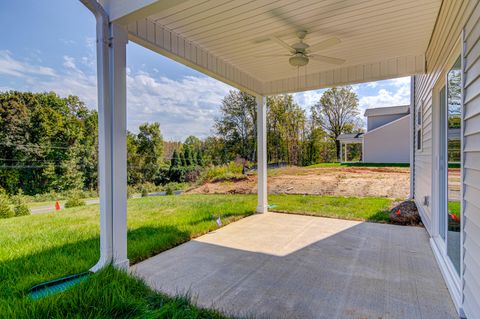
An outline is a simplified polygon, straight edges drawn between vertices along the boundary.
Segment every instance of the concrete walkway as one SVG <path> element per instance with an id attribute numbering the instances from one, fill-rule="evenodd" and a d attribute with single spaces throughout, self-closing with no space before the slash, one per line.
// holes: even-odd
<path id="1" fill-rule="evenodd" d="M 246 218 L 146 260 L 134 266 L 132 270 L 154 288 L 171 295 L 188 293 L 198 305 L 219 309 L 234 316 L 253 316 L 257 318 L 362 318 L 441 319 L 458 318 L 428 242 L 428 236 L 423 228 L 397 226 L 294 215 L 267 213 Z"/>

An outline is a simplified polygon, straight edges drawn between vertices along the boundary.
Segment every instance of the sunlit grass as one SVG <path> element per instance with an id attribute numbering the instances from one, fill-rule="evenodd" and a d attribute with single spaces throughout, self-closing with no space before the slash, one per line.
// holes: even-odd
<path id="1" fill-rule="evenodd" d="M 99 205 L 89 205 L 55 212 L 0 220 L 0 318 L 64 318 L 69 317 L 86 318 L 128 318 L 132 317 L 151 318 L 220 318 L 221 314 L 196 308 L 185 298 L 172 298 L 153 292 L 140 281 L 113 269 L 107 269 L 90 277 L 87 281 L 62 293 L 34 301 L 27 297 L 27 290 L 37 284 L 88 270 L 99 259 Z M 256 195 L 183 195 L 179 196 L 151 197 L 128 200 L 128 256 L 131 263 L 135 263 L 201 235 L 218 228 L 215 220 L 220 216 L 224 225 L 252 214 L 256 206 Z M 288 212 L 360 220 L 385 221 L 385 211 L 391 202 L 388 198 L 357 198 L 291 195 L 271 195 L 268 202 L 277 206 L 273 209 Z"/>

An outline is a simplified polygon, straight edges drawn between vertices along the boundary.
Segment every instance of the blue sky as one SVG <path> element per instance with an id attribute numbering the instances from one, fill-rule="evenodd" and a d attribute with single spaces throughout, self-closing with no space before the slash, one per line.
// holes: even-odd
<path id="1" fill-rule="evenodd" d="M 60 96 L 77 95 L 92 108 L 96 108 L 97 93 L 96 87 L 95 24 L 94 16 L 77 0 L 21 0 L 21 1 L 0 1 L 0 29 L 2 33 L 0 44 L 0 90 L 56 91 Z M 130 42 L 127 49 L 127 85 L 128 129 L 134 132 L 140 123 L 156 121 L 160 122 L 163 136 L 169 140 L 182 140 L 192 134 L 203 138 L 211 134 L 211 127 L 223 97 L 231 87 Z M 382 107 L 409 103 L 409 77 L 354 85 L 353 89 L 358 93 L 361 110 L 372 107 Z M 320 98 L 322 90 L 295 94 L 295 100 L 307 110 Z"/>

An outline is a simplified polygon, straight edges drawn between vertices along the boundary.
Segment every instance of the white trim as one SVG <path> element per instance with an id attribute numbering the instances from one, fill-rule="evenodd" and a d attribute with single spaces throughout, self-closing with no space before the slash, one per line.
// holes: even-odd
<path id="1" fill-rule="evenodd" d="M 267 172 L 267 132 L 266 128 L 267 114 L 266 96 L 256 96 L 257 110 L 257 191 L 258 203 L 256 211 L 258 213 L 263 213 L 267 212 L 268 208 Z"/>
<path id="2" fill-rule="evenodd" d="M 126 46 L 128 39 L 126 29 L 118 25 L 110 23 L 105 11 L 93 0 L 81 0 L 89 8 L 96 17 L 97 47 L 98 106 L 99 180 L 100 210 L 100 259 L 90 270 L 95 272 L 111 263 L 116 267 L 128 270 L 129 264 L 127 257 L 127 237 L 126 214 L 127 195 L 126 144 Z"/>
<path id="3" fill-rule="evenodd" d="M 458 39 L 441 70 L 439 77 L 432 90 L 432 189 L 432 236 L 430 240 L 433 251 L 438 263 L 459 315 L 463 314 L 463 295 L 462 291 L 463 281 L 463 266 L 464 262 L 463 257 L 463 221 L 464 217 L 463 212 L 463 204 L 461 207 L 461 221 L 462 221 L 460 234 L 461 238 L 461 270 L 459 275 L 455 269 L 447 254 L 446 242 L 440 237 L 439 222 L 439 218 L 443 218 L 446 216 L 440 216 L 441 213 L 440 208 L 441 201 L 446 201 L 447 199 L 443 197 L 440 188 L 440 150 L 439 146 L 441 131 L 442 129 L 440 121 L 440 106 L 439 95 L 443 87 L 445 87 L 445 94 L 447 94 L 447 74 L 460 55 L 463 62 L 461 43 L 461 39 Z M 447 180 L 444 186 L 444 195 L 448 194 Z M 448 155 L 444 164 L 446 170 L 448 170 Z M 445 237 L 448 242 L 448 233 L 446 224 L 445 229 Z M 447 130 L 444 136 L 448 138 Z M 462 177 L 461 184 L 463 183 L 463 175 Z M 441 205 L 448 205 L 445 202 Z M 445 103 L 449 103 L 446 98 Z M 444 106 L 448 109 L 448 104 Z M 462 82 L 464 77 L 462 73 Z M 422 126 L 424 121 L 422 117 Z"/>
<path id="4" fill-rule="evenodd" d="M 460 315 L 463 316 L 463 305 L 465 297 L 464 295 L 465 287 L 464 273 L 465 269 L 464 249 L 465 231 L 465 200 L 464 195 L 465 167 L 465 158 L 464 154 L 465 150 L 465 143 L 464 139 L 465 135 L 464 102 L 465 96 L 465 92 L 464 92 L 466 76 L 465 71 L 465 54 L 466 50 L 465 35 L 465 31 L 466 30 L 462 29 L 461 38 L 460 56 L 461 66 L 461 108 L 461 129 L 460 127 L 461 132 L 460 136 L 461 144 L 460 144 L 462 149 L 460 153 L 461 158 L 460 163 L 461 163 L 460 188 L 460 239 L 461 247 L 460 256 L 461 260 L 460 265 L 460 274 L 462 297 L 462 306 Z"/>
<path id="5" fill-rule="evenodd" d="M 454 279 L 454 275 L 457 275 L 455 270 L 453 266 L 449 260 L 445 259 L 440 249 L 437 245 L 438 241 L 431 237 L 430 240 L 430 245 L 438 264 L 444 279 L 453 301 L 459 315 L 463 312 L 462 309 L 462 295 L 459 283 L 458 281 Z M 454 273 L 453 275 L 452 270 Z"/>
<path id="6" fill-rule="evenodd" d="M 415 77 L 411 75 L 410 80 L 410 103 L 409 110 L 410 116 L 410 126 L 409 135 L 410 143 L 413 143 L 410 148 L 410 156 L 409 160 L 410 172 L 410 180 L 409 199 L 414 199 L 414 183 L 415 173 L 414 175 L 415 169 L 414 165 L 415 159 L 415 152 L 416 148 L 415 141 L 415 111 L 416 113 L 415 106 Z"/>

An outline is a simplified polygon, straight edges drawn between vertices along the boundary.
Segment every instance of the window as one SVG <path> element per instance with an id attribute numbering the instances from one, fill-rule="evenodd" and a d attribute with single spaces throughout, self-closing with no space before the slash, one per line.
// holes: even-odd
<path id="1" fill-rule="evenodd" d="M 423 138 L 422 131 L 422 124 L 423 118 L 422 120 L 423 110 L 423 104 L 424 106 L 423 100 L 422 102 L 419 106 L 419 108 L 417 112 L 417 119 L 416 123 L 417 127 L 416 132 L 416 136 L 417 140 L 416 141 L 417 146 L 417 150 L 422 150 L 422 142 Z"/>
<path id="2" fill-rule="evenodd" d="M 421 129 L 418 129 L 417 132 L 417 150 L 421 150 L 422 149 L 421 136 Z"/>

